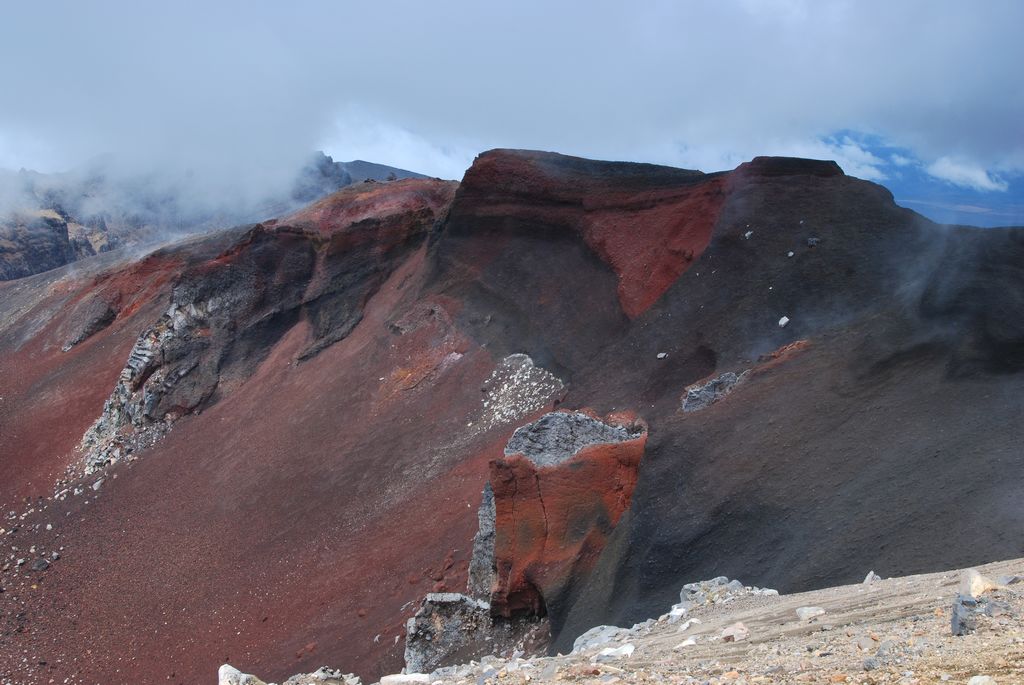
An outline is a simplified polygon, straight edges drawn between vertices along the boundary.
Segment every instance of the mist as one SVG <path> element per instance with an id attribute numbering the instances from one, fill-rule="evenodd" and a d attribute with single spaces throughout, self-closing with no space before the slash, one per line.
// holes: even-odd
<path id="1" fill-rule="evenodd" d="M 710 171 L 731 168 L 757 154 L 787 154 L 836 159 L 848 173 L 884 182 L 896 167 L 841 131 L 859 131 L 905 149 L 932 177 L 1000 192 L 1006 179 L 1024 174 L 1024 139 L 1019 135 L 1024 92 L 1016 88 L 1024 47 L 1017 34 L 1024 23 L 1024 4 L 994 0 L 978 6 L 949 2 L 815 2 L 807 1 L 633 4 L 601 1 L 576 6 L 525 1 L 503 7 L 463 1 L 431 5 L 399 0 L 387 3 L 304 2 L 288 6 L 266 3 L 22 3 L 4 8 L 0 31 L 0 167 L 96 174 L 167 190 L 205 212 L 255 203 L 286 188 L 307 155 L 320 148 L 340 160 L 363 159 L 457 179 L 479 151 L 494 147 L 540 148 L 599 158 L 657 162 Z"/>

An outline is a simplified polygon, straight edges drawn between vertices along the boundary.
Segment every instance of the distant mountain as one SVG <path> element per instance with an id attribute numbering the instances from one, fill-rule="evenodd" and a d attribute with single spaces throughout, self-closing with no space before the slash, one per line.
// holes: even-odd
<path id="1" fill-rule="evenodd" d="M 364 161 L 336 162 L 329 156 L 317 151 L 297 173 L 292 186 L 227 210 L 196 205 L 188 192 L 140 179 L 114 181 L 100 171 L 45 174 L 30 171 L 0 172 L 0 280 L 10 280 L 49 270 L 88 256 L 123 247 L 141 247 L 216 228 L 253 222 L 287 213 L 353 183 L 426 177 L 414 172 Z"/>

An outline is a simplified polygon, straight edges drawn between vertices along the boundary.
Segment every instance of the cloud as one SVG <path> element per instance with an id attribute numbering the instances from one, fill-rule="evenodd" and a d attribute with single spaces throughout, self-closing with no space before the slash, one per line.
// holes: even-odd
<path id="1" fill-rule="evenodd" d="M 349 107 L 336 118 L 333 130 L 322 139 L 320 146 L 326 153 L 339 160 L 348 161 L 359 159 L 370 161 L 385 160 L 389 165 L 413 171 L 423 171 L 442 178 L 459 180 L 480 149 L 464 141 L 450 141 L 445 145 L 437 144 L 412 131 L 383 121 L 356 107 Z"/>
<path id="2" fill-rule="evenodd" d="M 299 3 L 181 1 L 160 4 L 110 0 L 18 3 L 6 8 L 0 30 L 0 125 L 0 164 L 60 170 L 102 157 L 127 176 L 160 172 L 190 179 L 197 193 L 225 199 L 279 183 L 302 156 L 321 145 L 339 159 L 362 157 L 441 176 L 457 176 L 477 151 L 493 147 L 540 148 L 599 158 L 651 161 L 710 170 L 729 168 L 759 153 L 834 157 L 851 174 L 882 181 L 891 165 L 860 142 L 834 138 L 836 131 L 858 131 L 880 137 L 928 164 L 946 158 L 1007 177 L 1024 172 L 1024 141 L 1018 133 L 1024 114 L 1024 89 L 1006 88 L 1018 81 L 1024 46 L 1017 35 L 1024 22 L 1024 2 L 993 0 L 980 5 L 942 0 L 819 2 L 813 0 L 625 3 L 608 0 L 564 4 L 531 0 L 502 4 L 452 0 L 440 6 L 409 0 L 357 4 L 315 0 Z"/>
<path id="3" fill-rule="evenodd" d="M 1005 192 L 1009 186 L 1007 182 L 1000 178 L 992 175 L 982 168 L 968 162 L 960 162 L 947 157 L 942 157 L 925 167 L 929 175 L 957 186 L 985 192 L 994 191 Z"/>

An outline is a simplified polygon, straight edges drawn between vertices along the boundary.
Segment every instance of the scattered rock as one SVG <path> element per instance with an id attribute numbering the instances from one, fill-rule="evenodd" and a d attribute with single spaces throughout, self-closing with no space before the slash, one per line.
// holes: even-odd
<path id="1" fill-rule="evenodd" d="M 737 579 L 730 580 L 726 577 L 722 576 L 711 579 L 685 585 L 680 593 L 681 605 L 675 605 L 688 607 L 717 604 L 724 604 L 746 595 L 763 596 L 778 596 L 778 591 L 770 588 L 760 588 L 756 586 L 745 586 Z"/>
<path id="2" fill-rule="evenodd" d="M 883 579 L 872 570 L 871 569 L 864 580 L 862 584 L 869 585 L 877 581 L 879 581 Z"/>
<path id="3" fill-rule="evenodd" d="M 881 666 L 880 660 L 874 657 L 870 657 L 863 660 L 862 664 L 863 670 L 867 671 L 871 671 L 876 670 Z"/>
<path id="4" fill-rule="evenodd" d="M 361 685 L 361 679 L 353 674 L 344 674 L 340 671 L 326 667 L 322 667 L 312 673 L 293 676 L 284 681 L 283 685 Z"/>
<path id="5" fill-rule="evenodd" d="M 801 607 L 796 609 L 796 613 L 800 621 L 810 620 L 814 618 L 825 614 L 826 610 L 820 607 Z"/>
<path id="6" fill-rule="evenodd" d="M 37 558 L 32 564 L 30 568 L 32 571 L 41 572 L 47 570 L 51 564 L 44 558 Z"/>
<path id="7" fill-rule="evenodd" d="M 483 385 L 482 403 L 484 412 L 479 425 L 480 430 L 514 422 L 544 407 L 564 395 L 565 387 L 561 380 L 543 368 L 536 366 L 528 355 L 519 353 L 506 356 Z"/>

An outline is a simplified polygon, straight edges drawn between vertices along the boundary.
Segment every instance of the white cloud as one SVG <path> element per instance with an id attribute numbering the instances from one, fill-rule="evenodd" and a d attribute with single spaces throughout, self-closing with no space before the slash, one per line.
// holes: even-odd
<path id="1" fill-rule="evenodd" d="M 847 136 L 839 140 L 808 137 L 781 139 L 771 139 L 754 142 L 731 148 L 724 148 L 713 142 L 697 146 L 681 146 L 675 159 L 658 160 L 670 164 L 707 171 L 715 171 L 731 169 L 757 155 L 789 156 L 816 159 L 835 160 L 848 175 L 872 181 L 881 181 L 887 178 L 883 170 L 886 161 L 872 153 L 859 143 Z"/>
<path id="2" fill-rule="evenodd" d="M 934 177 L 948 182 L 954 185 L 980 191 L 1006 191 L 1009 187 L 1007 182 L 1000 178 L 989 173 L 984 169 L 972 163 L 955 160 L 949 157 L 941 157 L 926 167 L 927 173 Z"/>
<path id="3" fill-rule="evenodd" d="M 890 162 L 894 165 L 898 167 L 904 167 L 909 166 L 915 163 L 915 160 L 899 154 L 892 154 L 890 157 Z"/>
<path id="4" fill-rule="evenodd" d="M 458 143 L 441 146 L 409 130 L 386 122 L 355 107 L 346 109 L 337 119 L 333 131 L 325 137 L 320 146 L 324 151 L 339 161 L 351 161 L 357 159 L 384 164 L 443 178 L 459 180 L 480 149 L 467 143 Z"/>
<path id="5" fill-rule="evenodd" d="M 654 161 L 712 170 L 729 168 L 757 154 L 796 154 L 837 160 L 849 174 L 880 181 L 900 163 L 877 158 L 855 141 L 828 139 L 836 131 L 865 131 L 921 160 L 952 159 L 1008 177 L 1024 172 L 1024 89 L 1005 87 L 1018 81 L 1024 46 L 1017 33 L 1024 22 L 1024 2 L 991 0 L 981 5 L 947 0 L 871 0 L 824 2 L 813 0 L 624 3 L 615 0 L 557 3 L 529 0 L 501 4 L 451 0 L 442 11 L 432 4 L 409 0 L 380 3 L 212 3 L 190 0 L 160 4 L 113 0 L 97 4 L 56 0 L 46 3 L 15 3 L 5 9 L 0 33 L 0 137 L 45 141 L 52 156 L 19 149 L 18 164 L 66 167 L 109 152 L 134 163 L 258 182 L 321 143 L 342 159 L 359 156 L 444 176 L 457 176 L 476 152 L 493 146 L 539 148 L 598 158 Z M 39 32 L 25 27 L 45 27 L 47 49 L 39 50 Z M 974 181 L 999 186 L 996 177 L 975 175 Z"/>

